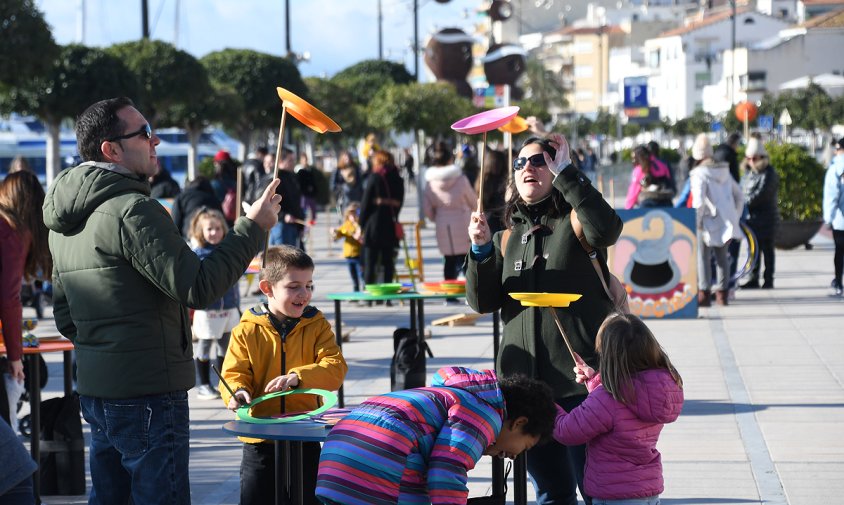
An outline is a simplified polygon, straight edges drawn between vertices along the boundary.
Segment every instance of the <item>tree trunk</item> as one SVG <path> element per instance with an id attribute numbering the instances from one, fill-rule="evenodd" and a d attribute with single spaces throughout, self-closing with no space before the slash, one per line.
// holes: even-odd
<path id="1" fill-rule="evenodd" d="M 52 183 L 61 168 L 60 161 L 60 121 L 55 119 L 45 120 L 48 135 L 46 142 L 46 155 L 45 159 L 46 165 L 46 181 L 48 186 Z"/>
<path id="2" fill-rule="evenodd" d="M 197 174 L 197 147 L 203 129 L 201 128 L 192 128 L 187 130 L 187 134 L 189 140 L 187 172 L 187 180 L 190 181 L 194 180 Z"/>

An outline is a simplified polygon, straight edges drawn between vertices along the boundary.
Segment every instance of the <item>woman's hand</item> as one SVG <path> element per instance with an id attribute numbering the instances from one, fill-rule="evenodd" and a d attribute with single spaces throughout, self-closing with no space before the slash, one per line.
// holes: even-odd
<path id="1" fill-rule="evenodd" d="M 25 375 L 22 360 L 17 360 L 13 361 L 8 362 L 9 371 L 10 375 L 20 383 L 23 383 L 25 379 Z"/>
<path id="2" fill-rule="evenodd" d="M 265 388 L 265 393 L 270 393 L 278 391 L 284 391 L 298 385 L 299 383 L 299 376 L 295 373 L 291 373 L 286 375 L 282 375 L 271 380 Z"/>
<path id="3" fill-rule="evenodd" d="M 543 156 L 548 167 L 555 176 L 559 174 L 564 169 L 571 164 L 571 159 L 568 142 L 562 134 L 554 133 L 548 136 L 549 144 L 556 149 L 556 157 L 552 160 L 549 154 L 543 151 Z"/>
<path id="4" fill-rule="evenodd" d="M 479 246 L 487 244 L 492 240 L 492 236 L 484 214 L 476 211 L 477 212 L 472 212 L 468 230 L 469 237 L 473 245 Z"/>

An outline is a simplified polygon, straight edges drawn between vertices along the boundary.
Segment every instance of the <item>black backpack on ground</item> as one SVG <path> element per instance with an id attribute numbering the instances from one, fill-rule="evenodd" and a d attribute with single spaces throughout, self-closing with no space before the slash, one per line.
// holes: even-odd
<path id="1" fill-rule="evenodd" d="M 41 401 L 41 413 L 40 470 L 41 474 L 40 491 L 42 495 L 86 495 L 85 464 L 84 452 L 85 446 L 81 423 L 79 399 L 77 393 L 67 396 Z"/>
<path id="2" fill-rule="evenodd" d="M 431 357 L 434 357 L 426 342 L 419 338 L 418 331 L 405 328 L 399 328 L 394 331 L 393 337 L 394 341 L 394 354 L 392 358 L 390 373 L 392 391 L 424 387 L 426 383 L 426 361 L 425 352 Z"/>

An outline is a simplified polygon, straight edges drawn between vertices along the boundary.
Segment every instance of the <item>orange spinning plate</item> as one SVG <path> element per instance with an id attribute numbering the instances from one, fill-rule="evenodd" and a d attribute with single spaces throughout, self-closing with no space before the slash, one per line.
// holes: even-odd
<path id="1" fill-rule="evenodd" d="M 341 127 L 335 123 L 332 119 L 303 99 L 283 88 L 277 87 L 278 94 L 284 105 L 291 114 L 298 120 L 313 130 L 319 133 L 332 132 L 338 132 L 342 131 Z"/>
<path id="2" fill-rule="evenodd" d="M 498 128 L 498 130 L 507 133 L 516 134 L 521 133 L 525 131 L 529 128 L 527 120 L 516 114 L 511 121 Z"/>

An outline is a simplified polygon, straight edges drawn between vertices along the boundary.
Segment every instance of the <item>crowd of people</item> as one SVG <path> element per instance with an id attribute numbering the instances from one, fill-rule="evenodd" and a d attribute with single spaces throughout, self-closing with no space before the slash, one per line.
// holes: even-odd
<path id="1" fill-rule="evenodd" d="M 23 281 L 37 277 L 52 281 L 53 313 L 58 330 L 74 343 L 81 414 L 90 426 L 90 503 L 190 503 L 188 391 L 196 387 L 198 397 L 235 410 L 270 392 L 340 388 L 349 369 L 329 322 L 312 303 L 315 262 L 304 250 L 304 230 L 316 219 L 320 175 L 308 158 L 283 145 L 279 158 L 259 146 L 241 166 L 243 194 L 237 195 L 238 165 L 225 150 L 214 156 L 214 178 L 196 177 L 183 188 L 156 161 L 157 135 L 128 97 L 95 102 L 77 118 L 76 132 L 82 164 L 61 172 L 45 193 L 35 174 L 23 167 L 0 182 L 2 329 L 7 352 L 0 365 L 7 376 L 0 399 L 0 446 L 8 468 L 0 479 L 0 496 L 33 500 L 31 475 L 37 468 L 10 426 L 13 415 L 5 384 L 22 382 L 20 289 Z M 306 503 L 466 503 L 468 473 L 483 455 L 514 458 L 524 453 L 538 504 L 576 504 L 578 489 L 586 504 L 658 503 L 664 484 L 657 442 L 662 426 L 677 419 L 683 406 L 683 380 L 647 325 L 623 309 L 610 293 L 606 251 L 620 237 L 623 221 L 592 183 L 598 162 L 592 149 L 571 149 L 564 136 L 534 127 L 508 168 L 504 152 L 489 150 L 480 168 L 474 148 L 435 141 L 427 151 L 419 178 L 424 215 L 435 227 L 445 280 L 465 276 L 467 303 L 478 313 L 500 312 L 504 328 L 494 370 L 480 371 L 458 365 L 440 368 L 429 387 L 388 393 L 365 400 L 332 429 L 323 445 L 308 442 L 302 450 Z M 740 165 L 736 137 L 713 149 L 706 134 L 696 137 L 688 162 L 688 189 L 675 203 L 696 210 L 700 304 L 728 304 L 741 215 L 755 232 L 764 259 L 742 288 L 772 288 L 775 270 L 773 243 L 777 225 L 777 177 L 760 139 L 750 138 Z M 398 217 L 405 200 L 405 179 L 416 180 L 409 151 L 401 164 L 370 134 L 358 153 L 342 152 L 329 184 L 343 222 L 331 233 L 340 240 L 354 290 L 395 279 L 396 252 L 404 233 Z M 674 205 L 677 177 L 655 145 L 637 147 L 626 208 Z M 243 438 L 240 499 L 242 504 L 263 503 L 275 494 L 276 452 L 267 440 Z M 825 179 L 823 210 L 835 241 L 833 288 L 840 296 L 844 240 L 844 140 L 840 140 Z M 577 292 L 589 301 L 567 308 L 525 307 L 508 295 L 513 292 Z M 262 253 L 257 305 L 241 313 L 237 281 L 255 257 Z M 254 416 L 316 409 L 314 396 L 290 394 L 255 405 Z M 217 366 L 225 383 L 213 389 L 209 369 Z M 156 201 L 172 197 L 172 216 Z"/>

